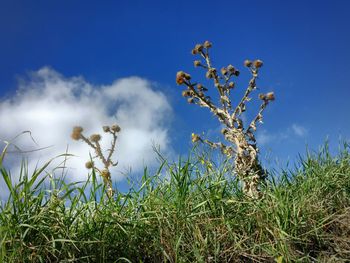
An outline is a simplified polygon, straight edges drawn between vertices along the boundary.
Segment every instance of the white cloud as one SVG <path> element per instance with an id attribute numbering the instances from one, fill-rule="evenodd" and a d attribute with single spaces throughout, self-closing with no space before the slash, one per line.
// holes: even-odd
<path id="1" fill-rule="evenodd" d="M 276 132 L 267 132 L 266 130 L 262 130 L 258 132 L 256 138 L 259 145 L 266 145 L 273 142 L 275 143 L 279 143 L 283 141 L 297 137 L 306 137 L 308 133 L 308 130 L 304 127 L 298 124 L 294 123 L 289 127 L 282 131 Z"/>
<path id="2" fill-rule="evenodd" d="M 292 129 L 295 134 L 296 135 L 300 137 L 303 137 L 307 135 L 308 131 L 305 127 L 302 126 L 297 124 L 293 124 L 291 128 L 292 128 Z"/>
<path id="3" fill-rule="evenodd" d="M 75 180 L 85 180 L 87 173 L 83 164 L 88 160 L 90 149 L 84 143 L 73 141 L 70 137 L 72 127 L 78 125 L 84 127 L 84 134 L 89 135 L 93 133 L 102 133 L 103 139 L 101 143 L 106 150 L 110 144 L 110 138 L 100 130 L 103 125 L 119 124 L 122 130 L 118 139 L 118 144 L 115 159 L 119 161 L 118 167 L 113 172 L 115 181 L 121 178 L 121 170 L 131 167 L 133 171 L 141 171 L 145 165 L 152 166 L 156 164 L 156 157 L 152 148 L 152 143 L 159 145 L 163 153 L 171 153 L 171 148 L 167 129 L 172 113 L 172 109 L 164 94 L 152 89 L 152 82 L 136 77 L 131 77 L 118 80 L 111 85 L 95 86 L 89 83 L 81 77 L 66 78 L 52 69 L 45 67 L 30 75 L 29 81 L 20 84 L 16 94 L 13 98 L 0 101 L 0 140 L 7 140 L 25 130 L 30 130 L 38 146 L 31 141 L 29 136 L 23 136 L 15 143 L 23 149 L 31 149 L 39 147 L 53 146 L 48 149 L 30 154 L 30 168 L 34 166 L 39 159 L 44 162 L 50 158 L 63 153 L 68 145 L 70 153 L 78 155 L 68 161 L 67 166 L 73 169 L 70 175 Z"/>

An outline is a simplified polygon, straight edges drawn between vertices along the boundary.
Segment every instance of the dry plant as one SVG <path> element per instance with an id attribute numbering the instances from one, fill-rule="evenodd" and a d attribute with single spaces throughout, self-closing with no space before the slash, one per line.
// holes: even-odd
<path id="1" fill-rule="evenodd" d="M 259 187 L 260 182 L 266 178 L 266 173 L 260 164 L 258 157 L 258 149 L 255 136 L 256 126 L 257 122 L 262 123 L 263 116 L 262 114 L 269 102 L 275 99 L 274 93 L 258 94 L 262 102 L 256 115 L 249 124 L 249 126 L 245 126 L 242 119 L 242 115 L 246 110 L 246 105 L 251 99 L 251 92 L 257 89 L 256 84 L 259 70 L 264 63 L 260 60 L 251 61 L 247 60 L 243 63 L 249 70 L 252 76 L 243 96 L 236 107 L 232 107 L 232 103 L 230 97 L 230 93 L 235 87 L 234 78 L 238 77 L 240 73 L 234 66 L 230 65 L 224 67 L 219 71 L 213 67 L 209 53 L 209 49 L 213 46 L 208 40 L 201 44 L 197 44 L 192 51 L 192 55 L 197 55 L 203 59 L 194 61 L 194 66 L 203 68 L 206 72 L 206 78 L 211 79 L 219 94 L 220 100 L 217 106 L 207 94 L 208 89 L 203 84 L 191 82 L 191 75 L 180 70 L 176 76 L 176 82 L 180 85 L 184 85 L 188 88 L 182 92 L 182 95 L 187 98 L 189 102 L 209 109 L 225 127 L 221 131 L 225 139 L 231 144 L 227 146 L 221 142 L 212 142 L 206 139 L 202 139 L 198 134 L 192 134 L 192 141 L 205 143 L 214 148 L 219 148 L 229 158 L 234 158 L 234 172 L 243 183 L 243 189 L 245 194 L 253 198 L 257 198 L 260 196 Z"/>
<path id="2" fill-rule="evenodd" d="M 112 182 L 111 178 L 110 167 L 115 166 L 119 163 L 118 162 L 114 163 L 112 160 L 112 156 L 115 151 L 116 147 L 116 143 L 118 136 L 117 136 L 121 129 L 117 124 L 110 126 L 103 126 L 103 131 L 112 135 L 112 140 L 110 149 L 108 149 L 108 155 L 106 156 L 103 154 L 100 143 L 101 138 L 102 138 L 100 134 L 93 134 L 88 138 L 83 135 L 83 128 L 79 126 L 74 127 L 71 137 L 75 140 L 82 140 L 87 144 L 94 150 L 96 155 L 91 159 L 97 158 L 101 160 L 104 166 L 102 169 L 97 168 L 92 160 L 87 162 L 85 165 L 87 169 L 94 169 L 99 172 L 101 176 L 106 187 L 106 190 L 108 197 L 112 197 L 114 193 L 112 186 Z"/>

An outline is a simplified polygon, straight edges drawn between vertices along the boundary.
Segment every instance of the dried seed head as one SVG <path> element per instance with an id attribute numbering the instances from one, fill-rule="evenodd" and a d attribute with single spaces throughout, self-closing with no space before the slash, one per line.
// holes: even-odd
<path id="1" fill-rule="evenodd" d="M 202 84 L 197 84 L 197 89 L 200 91 L 202 91 L 204 87 L 203 86 Z"/>
<path id="2" fill-rule="evenodd" d="M 101 140 L 101 135 L 97 134 L 94 134 L 90 136 L 90 141 L 95 142 L 95 143 Z"/>
<path id="3" fill-rule="evenodd" d="M 110 127 L 108 126 L 103 126 L 103 131 L 105 132 L 109 132 L 110 131 Z"/>
<path id="4" fill-rule="evenodd" d="M 203 49 L 203 45 L 201 44 L 196 44 L 194 49 L 192 51 L 193 56 L 194 55 L 200 53 Z"/>
<path id="5" fill-rule="evenodd" d="M 108 169 L 103 169 L 101 172 L 101 176 L 105 178 L 110 178 L 110 173 Z"/>
<path id="6" fill-rule="evenodd" d="M 188 100 L 188 103 L 194 103 L 194 99 L 192 98 L 188 98 L 187 102 Z"/>
<path id="7" fill-rule="evenodd" d="M 235 69 L 231 64 L 227 66 L 227 70 L 233 73 L 235 72 Z"/>
<path id="8" fill-rule="evenodd" d="M 81 139 L 83 128 L 79 126 L 75 126 L 73 129 L 73 133 L 72 131 L 71 137 L 72 139 L 77 140 Z"/>
<path id="9" fill-rule="evenodd" d="M 182 96 L 184 97 L 188 97 L 193 95 L 191 90 L 185 90 L 182 92 Z"/>
<path id="10" fill-rule="evenodd" d="M 116 124 L 115 124 L 111 126 L 111 130 L 114 132 L 120 132 L 121 130 L 120 126 Z"/>
<path id="11" fill-rule="evenodd" d="M 222 68 L 221 69 L 221 73 L 222 75 L 226 75 L 228 72 L 226 68 L 224 67 Z"/>
<path id="12" fill-rule="evenodd" d="M 263 66 L 263 62 L 260 60 L 255 60 L 253 63 L 253 64 L 255 68 L 259 68 Z"/>
<path id="13" fill-rule="evenodd" d="M 85 163 L 85 167 L 88 169 L 92 169 L 94 167 L 94 163 L 91 161 L 89 161 Z"/>
<path id="14" fill-rule="evenodd" d="M 192 133 L 191 135 L 191 139 L 193 143 L 194 143 L 200 140 L 200 139 L 199 135 Z"/>
<path id="15" fill-rule="evenodd" d="M 185 72 L 181 71 L 178 71 L 176 75 L 176 83 L 179 85 L 183 84 L 185 80 Z"/>
<path id="16" fill-rule="evenodd" d="M 234 88 L 235 85 L 234 82 L 230 82 L 229 85 L 230 90 L 231 89 Z"/>
<path id="17" fill-rule="evenodd" d="M 259 99 L 264 100 L 266 99 L 266 95 L 264 94 L 259 94 L 258 97 L 259 95 Z"/>
<path id="18" fill-rule="evenodd" d="M 207 47 L 207 49 L 212 47 L 212 43 L 208 41 L 205 41 L 203 45 L 206 49 Z"/>
<path id="19" fill-rule="evenodd" d="M 197 60 L 194 61 L 194 66 L 197 67 L 201 65 L 201 61 Z"/>
<path id="20" fill-rule="evenodd" d="M 275 96 L 273 92 L 270 92 L 266 94 L 266 100 L 272 101 L 275 100 Z"/>
<path id="21" fill-rule="evenodd" d="M 240 72 L 241 71 L 235 70 L 233 74 L 237 77 L 239 76 Z"/>
<path id="22" fill-rule="evenodd" d="M 206 73 L 206 77 L 210 79 L 210 78 L 214 78 L 216 73 L 216 69 L 214 68 L 210 68 Z"/>
<path id="23" fill-rule="evenodd" d="M 248 60 L 245 60 L 244 62 L 244 66 L 249 67 L 253 66 L 252 65 L 252 61 Z"/>

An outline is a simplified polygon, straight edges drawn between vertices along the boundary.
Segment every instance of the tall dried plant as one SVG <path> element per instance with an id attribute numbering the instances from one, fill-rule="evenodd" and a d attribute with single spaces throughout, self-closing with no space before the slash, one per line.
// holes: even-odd
<path id="1" fill-rule="evenodd" d="M 113 154 L 116 148 L 116 144 L 118 136 L 117 136 L 121 129 L 117 124 L 110 126 L 103 126 L 103 131 L 112 135 L 111 147 L 107 150 L 109 154 L 106 156 L 103 154 L 100 143 L 101 138 L 102 138 L 100 134 L 92 134 L 89 138 L 83 135 L 83 128 L 79 126 L 74 127 L 71 136 L 72 139 L 77 140 L 81 140 L 91 147 L 94 151 L 96 155 L 91 159 L 97 158 L 101 160 L 103 164 L 103 170 L 96 167 L 93 161 L 89 161 L 85 163 L 86 168 L 91 169 L 95 169 L 101 176 L 106 187 L 106 190 L 108 197 L 112 197 L 114 193 L 112 186 L 112 182 L 111 177 L 110 168 L 117 165 L 119 162 L 113 162 L 112 159 Z"/>
<path id="2" fill-rule="evenodd" d="M 192 141 L 205 143 L 214 148 L 219 148 L 228 158 L 234 158 L 234 172 L 243 183 L 243 190 L 248 197 L 257 198 L 260 196 L 259 185 L 266 177 L 266 173 L 259 162 L 258 155 L 258 149 L 255 136 L 256 126 L 257 122 L 262 123 L 263 117 L 263 112 L 268 104 L 275 99 L 274 93 L 259 94 L 259 98 L 262 102 L 256 115 L 247 126 L 243 123 L 242 115 L 246 110 L 246 105 L 251 99 L 250 94 L 257 89 L 256 82 L 258 77 L 258 73 L 263 64 L 261 60 L 251 61 L 247 59 L 244 63 L 252 75 L 244 94 L 236 107 L 232 107 L 232 103 L 230 97 L 230 93 L 235 87 L 235 83 L 234 79 L 239 76 L 240 72 L 235 67 L 231 65 L 224 67 L 219 71 L 213 66 L 209 53 L 212 44 L 206 40 L 203 44 L 197 44 L 192 51 L 192 54 L 200 57 L 200 60 L 194 60 L 194 66 L 203 68 L 206 72 L 206 78 L 212 80 L 214 85 L 218 92 L 220 100 L 217 106 L 207 94 L 208 90 L 203 84 L 196 82 L 192 82 L 190 74 L 180 71 L 176 74 L 176 83 L 187 87 L 181 94 L 187 98 L 189 102 L 209 109 L 225 127 L 221 131 L 226 141 L 231 144 L 227 146 L 221 142 L 212 142 L 206 139 L 202 139 L 198 134 L 192 134 Z"/>

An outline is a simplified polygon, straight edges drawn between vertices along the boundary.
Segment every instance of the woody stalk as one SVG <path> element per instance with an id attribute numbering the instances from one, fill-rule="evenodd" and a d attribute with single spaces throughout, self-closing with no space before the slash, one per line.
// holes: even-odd
<path id="1" fill-rule="evenodd" d="M 207 108 L 212 112 L 224 127 L 221 131 L 225 139 L 230 144 L 226 145 L 221 142 L 212 142 L 206 139 L 202 139 L 198 134 L 192 134 L 192 141 L 205 143 L 211 147 L 220 149 L 228 158 L 234 158 L 234 173 L 240 180 L 243 184 L 243 190 L 246 195 L 252 198 L 260 198 L 259 184 L 266 178 L 266 174 L 259 161 L 258 156 L 259 150 L 257 146 L 255 135 L 256 127 L 258 122 L 262 123 L 263 117 L 263 113 L 269 102 L 275 99 L 274 93 L 259 94 L 259 98 L 261 102 L 258 112 L 248 125 L 243 123 L 242 115 L 246 110 L 246 105 L 251 99 L 251 93 L 257 89 L 256 82 L 259 71 L 263 64 L 261 60 L 251 61 L 247 60 L 243 63 L 248 69 L 252 76 L 242 97 L 236 106 L 232 107 L 230 94 L 235 88 L 235 79 L 241 74 L 232 64 L 222 68 L 219 72 L 213 65 L 209 53 L 212 44 L 206 40 L 203 44 L 197 44 L 192 51 L 193 55 L 199 56 L 200 59 L 194 61 L 194 66 L 199 67 L 204 69 L 206 73 L 206 78 L 212 80 L 215 88 L 218 92 L 219 98 L 218 104 L 215 104 L 207 94 L 208 90 L 202 83 L 192 82 L 190 74 L 180 71 L 176 75 L 176 83 L 187 87 L 181 94 L 187 98 L 188 102 L 194 104 Z"/>

